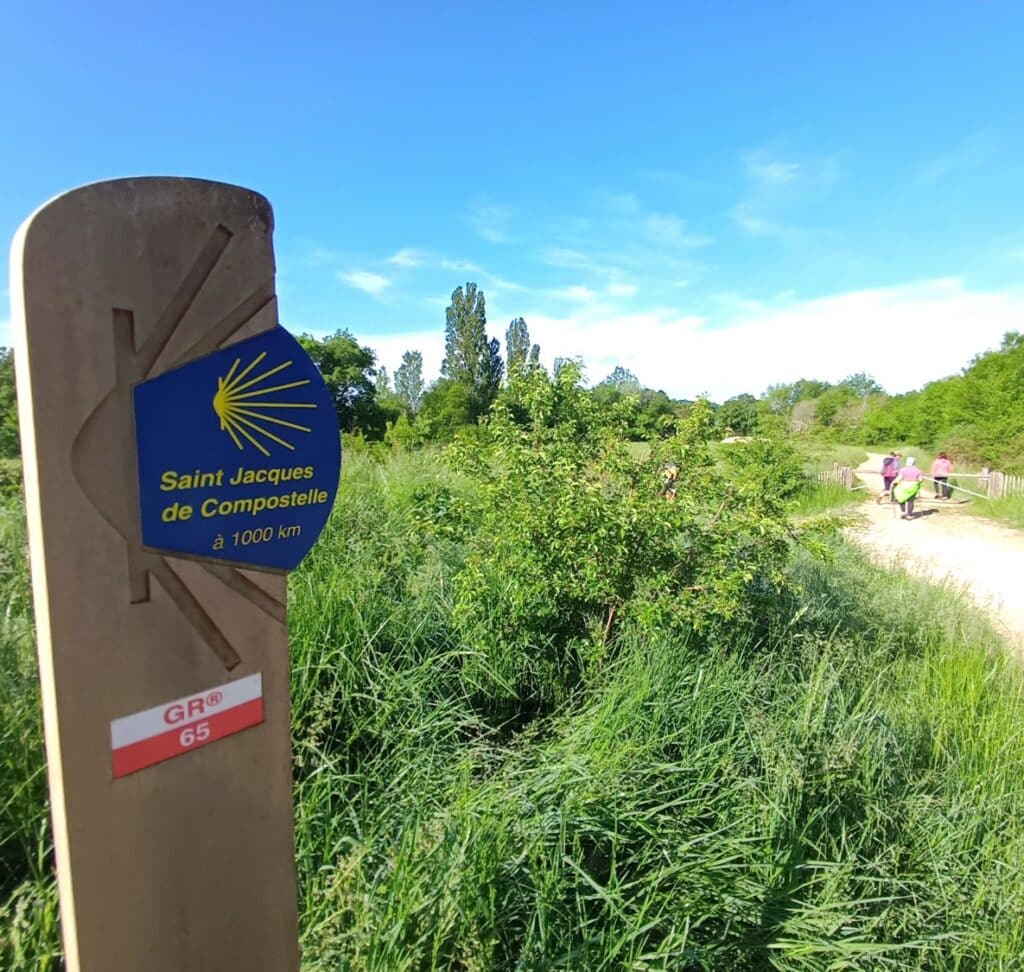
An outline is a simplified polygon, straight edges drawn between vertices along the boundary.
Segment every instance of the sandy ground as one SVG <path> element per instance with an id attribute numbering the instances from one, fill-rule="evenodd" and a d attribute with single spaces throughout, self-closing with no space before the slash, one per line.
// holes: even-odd
<path id="1" fill-rule="evenodd" d="M 955 490 L 953 500 L 933 501 L 933 484 L 926 482 L 918 497 L 914 520 L 900 520 L 899 506 L 867 504 L 862 508 L 867 517 L 853 532 L 854 537 L 871 551 L 879 562 L 901 564 L 940 581 L 947 579 L 970 590 L 978 603 L 990 611 L 1009 642 L 1024 654 L 1024 534 L 970 514 L 970 503 L 959 501 Z M 874 499 L 881 490 L 881 454 L 869 454 L 869 460 L 854 471 Z"/>

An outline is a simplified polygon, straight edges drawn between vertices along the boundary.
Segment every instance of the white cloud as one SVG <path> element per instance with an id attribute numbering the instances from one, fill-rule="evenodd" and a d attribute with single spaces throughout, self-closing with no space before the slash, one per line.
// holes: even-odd
<path id="1" fill-rule="evenodd" d="M 0 320 L 0 346 L 7 347 L 11 347 L 13 343 L 12 330 L 12 323 L 10 319 Z"/>
<path id="2" fill-rule="evenodd" d="M 482 238 L 493 243 L 502 243 L 508 240 L 507 224 L 512 211 L 506 207 L 477 201 L 471 208 L 470 221 Z"/>
<path id="3" fill-rule="evenodd" d="M 786 162 L 776 157 L 766 149 L 759 149 L 748 153 L 744 157 L 745 170 L 748 176 L 755 181 L 768 185 L 780 185 L 791 181 L 797 177 L 801 169 L 800 164 L 795 162 Z"/>
<path id="4" fill-rule="evenodd" d="M 496 295 L 502 292 L 513 292 L 517 293 L 526 292 L 531 288 L 517 282 L 509 280 L 501 276 L 484 271 L 481 278 L 491 294 Z"/>
<path id="5" fill-rule="evenodd" d="M 925 185 L 931 185 L 955 173 L 972 170 L 982 167 L 994 157 L 998 150 L 998 143 L 992 132 L 980 131 L 968 136 L 946 153 L 928 160 L 919 168 L 918 181 Z"/>
<path id="6" fill-rule="evenodd" d="M 391 282 L 387 277 L 367 271 L 348 271 L 338 273 L 339 278 L 352 287 L 371 295 L 378 295 L 390 286 Z"/>
<path id="7" fill-rule="evenodd" d="M 622 273 L 620 268 L 604 261 L 590 256 L 578 250 L 561 247 L 548 247 L 541 254 L 541 261 L 547 265 L 555 268 L 574 270 L 595 275 L 601 277 L 619 277 Z"/>
<path id="8" fill-rule="evenodd" d="M 838 181 L 841 174 L 839 159 L 835 156 L 809 158 L 799 162 L 782 160 L 772 149 L 760 148 L 746 153 L 742 158 L 748 185 L 748 194 L 730 210 L 731 219 L 747 233 L 757 236 L 773 236 L 799 240 L 807 234 L 806 229 L 786 223 L 785 212 L 794 204 L 825 195 Z"/>
<path id="9" fill-rule="evenodd" d="M 406 268 L 414 268 L 422 265 L 424 261 L 424 256 L 417 250 L 413 248 L 404 248 L 399 250 L 392 256 L 387 261 L 394 265 Z"/>
<path id="10" fill-rule="evenodd" d="M 568 269 L 592 269 L 593 263 L 590 258 L 581 252 L 561 247 L 548 247 L 543 251 L 541 258 L 544 263 L 552 267 Z"/>
<path id="11" fill-rule="evenodd" d="M 479 274 L 483 272 L 481 267 L 469 261 L 461 260 L 442 259 L 440 265 L 443 269 L 461 273 L 468 273 Z"/>
<path id="12" fill-rule="evenodd" d="M 614 282 L 608 285 L 607 292 L 609 296 L 614 297 L 630 298 L 636 295 L 638 288 L 632 284 Z"/>
<path id="13" fill-rule="evenodd" d="M 747 200 L 736 205 L 730 212 L 732 219 L 743 229 L 752 235 L 779 235 L 783 232 L 783 228 L 763 216 L 759 209 L 760 204 L 752 200 Z"/>
<path id="14" fill-rule="evenodd" d="M 623 311 L 612 302 L 582 299 L 560 316 L 513 308 L 491 308 L 489 333 L 502 337 L 497 322 L 522 313 L 534 342 L 540 343 L 543 362 L 550 368 L 556 357 L 582 357 L 590 381 L 598 382 L 619 364 L 634 372 L 644 384 L 682 399 L 706 392 L 717 402 L 746 391 L 758 395 L 770 384 L 808 378 L 836 381 L 861 370 L 873 375 L 889 392 L 900 393 L 962 370 L 976 354 L 998 346 L 1005 331 L 1024 330 L 1024 292 L 970 290 L 961 280 L 947 278 L 837 294 L 798 302 L 785 293 L 771 301 L 755 301 L 739 296 L 722 296 L 712 311 L 701 316 L 677 305 Z M 379 361 L 393 374 L 406 350 L 419 350 L 424 356 L 424 376 L 428 382 L 437 378 L 444 353 L 443 327 L 376 336 L 360 330 L 358 338 L 377 352 Z M 437 307 L 447 306 L 448 298 L 433 298 Z"/>
<path id="15" fill-rule="evenodd" d="M 358 335 L 360 343 L 371 347 L 377 353 L 377 365 L 386 367 L 389 374 L 393 376 L 396 370 L 401 364 L 403 354 L 407 351 L 419 351 L 423 356 L 423 365 L 422 372 L 424 380 L 428 385 L 438 377 L 444 356 L 444 326 L 431 329 L 381 335 L 363 332 Z M 449 303 L 449 299 L 444 299 L 445 307 Z"/>
<path id="16" fill-rule="evenodd" d="M 340 263 L 343 259 L 343 254 L 338 251 L 323 245 L 315 244 L 297 259 L 299 262 L 315 267 L 320 267 Z"/>
<path id="17" fill-rule="evenodd" d="M 532 339 L 540 344 L 547 365 L 557 356 L 582 356 L 592 380 L 599 380 L 618 363 L 632 370 L 647 386 L 662 388 L 675 397 L 692 397 L 704 390 L 718 401 L 743 392 L 760 393 L 768 384 L 810 378 L 837 381 L 860 370 L 872 374 L 890 392 L 902 392 L 959 371 L 979 352 L 998 345 L 1004 332 L 1024 329 L 1024 293 L 970 291 L 958 280 L 945 279 L 840 294 L 811 300 L 772 305 L 740 300 L 728 323 L 720 324 L 675 308 L 661 307 L 624 315 L 606 307 L 581 307 L 578 312 L 560 318 L 524 311 Z"/>
<path id="18" fill-rule="evenodd" d="M 489 242 L 496 243 L 504 243 L 507 239 L 507 233 L 492 226 L 478 226 L 478 232 L 481 237 Z"/>
<path id="19" fill-rule="evenodd" d="M 710 241 L 707 237 L 690 235 L 685 232 L 686 224 L 684 220 L 674 216 L 655 213 L 650 213 L 643 221 L 644 234 L 649 241 L 659 246 L 684 247 L 698 247 L 707 245 Z"/>

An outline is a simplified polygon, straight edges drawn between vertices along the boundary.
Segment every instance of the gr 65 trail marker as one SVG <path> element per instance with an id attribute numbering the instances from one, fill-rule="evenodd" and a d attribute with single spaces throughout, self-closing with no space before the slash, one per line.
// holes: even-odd
<path id="1" fill-rule="evenodd" d="M 263 718 L 262 675 L 254 674 L 226 684 L 115 720 L 111 724 L 112 769 L 114 778 L 121 777 L 206 745 L 261 723 Z"/>
<path id="2" fill-rule="evenodd" d="M 11 303 L 40 677 L 65 965 L 68 972 L 177 972 L 202 969 L 299 972 L 292 782 L 286 576 L 311 549 L 331 512 L 340 473 L 340 438 L 334 402 L 311 359 L 279 323 L 269 201 L 247 189 L 200 180 L 157 177 L 100 182 L 61 195 L 39 209 L 20 227 L 11 251 Z"/>

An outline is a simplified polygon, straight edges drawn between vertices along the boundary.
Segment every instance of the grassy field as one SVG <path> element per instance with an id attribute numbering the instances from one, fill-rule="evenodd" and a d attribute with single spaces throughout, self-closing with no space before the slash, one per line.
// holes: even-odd
<path id="1" fill-rule="evenodd" d="M 1015 496 L 992 500 L 981 500 L 976 502 L 973 507 L 974 512 L 1019 530 L 1024 530 L 1024 496 Z"/>
<path id="2" fill-rule="evenodd" d="M 336 509 L 321 543 L 291 579 L 293 746 L 303 968 L 308 970 L 533 969 L 1015 969 L 1024 950 L 1024 679 L 985 620 L 952 592 L 879 571 L 837 538 L 819 540 L 817 557 L 797 549 L 788 566 L 789 587 L 714 638 L 650 623 L 639 612 L 611 641 L 538 646 L 534 693 L 511 705 L 498 668 L 502 648 L 468 644 L 454 607 L 477 520 L 478 486 L 429 459 L 414 457 L 348 461 Z M 11 508 L 4 515 L 0 720 L 0 969 L 56 970 L 59 951 L 20 516 Z M 555 649 L 574 664 L 544 667 L 541 656 Z"/>
<path id="3" fill-rule="evenodd" d="M 797 516 L 806 516 L 824 513 L 831 511 L 853 510 L 870 496 L 865 490 L 849 490 L 844 486 L 831 483 L 811 482 L 793 498 L 792 512 Z"/>
<path id="4" fill-rule="evenodd" d="M 855 468 L 867 459 L 867 453 L 862 446 L 848 446 L 830 443 L 823 443 L 816 445 L 808 446 L 808 470 L 813 471 L 819 471 L 833 468 L 834 463 L 844 466 Z"/>

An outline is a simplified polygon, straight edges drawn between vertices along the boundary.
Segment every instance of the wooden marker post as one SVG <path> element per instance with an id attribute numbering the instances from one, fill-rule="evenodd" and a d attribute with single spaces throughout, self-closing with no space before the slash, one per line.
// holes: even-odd
<path id="1" fill-rule="evenodd" d="M 260 195 L 236 187 L 188 179 L 144 178 L 95 184 L 61 195 L 34 214 L 18 231 L 12 251 L 11 281 L 28 522 L 53 823 L 66 959 L 69 972 L 289 971 L 299 968 L 290 753 L 285 571 L 300 562 L 327 520 L 337 485 L 341 454 L 334 408 L 314 365 L 277 321 L 270 205 Z"/>

